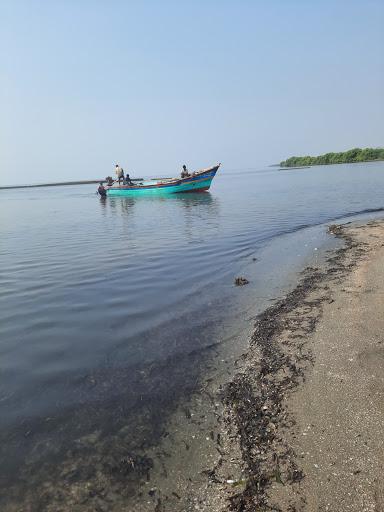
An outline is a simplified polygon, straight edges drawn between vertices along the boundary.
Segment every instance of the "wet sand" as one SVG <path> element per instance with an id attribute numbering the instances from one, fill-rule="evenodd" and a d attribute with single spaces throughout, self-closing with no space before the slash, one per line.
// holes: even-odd
<path id="1" fill-rule="evenodd" d="M 242 369 L 228 386 L 225 395 L 227 423 L 238 434 L 231 443 L 240 447 L 244 475 L 236 490 L 229 496 L 228 509 L 239 511 L 272 510 L 279 511 L 384 511 L 384 485 L 381 477 L 384 464 L 384 319 L 382 314 L 384 297 L 384 221 L 373 221 L 363 225 L 331 226 L 330 231 L 344 240 L 345 246 L 330 255 L 325 269 L 307 268 L 297 289 L 258 317 L 248 353 L 244 355 Z"/>

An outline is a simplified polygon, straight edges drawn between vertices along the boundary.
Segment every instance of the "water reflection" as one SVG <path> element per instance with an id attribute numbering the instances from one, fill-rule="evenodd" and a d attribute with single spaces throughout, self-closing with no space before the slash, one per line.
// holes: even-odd
<path id="1" fill-rule="evenodd" d="M 219 226 L 220 222 L 220 203 L 219 198 L 208 193 L 202 193 L 174 194 L 165 196 L 121 197 L 108 197 L 103 199 L 100 203 L 101 208 L 108 211 L 115 219 L 123 219 L 128 217 L 131 223 L 134 219 L 146 225 L 155 218 L 159 229 L 168 228 L 170 219 L 175 219 L 177 222 L 183 219 L 185 231 L 180 232 L 184 241 L 188 241 L 200 239 L 203 234 L 202 223 L 209 225 L 211 229 Z M 169 236 L 173 237 L 175 233 L 171 232 Z M 164 231 L 164 236 L 166 236 L 166 231 Z"/>
<path id="2" fill-rule="evenodd" d="M 134 236 L 136 240 L 141 238 L 142 245 L 149 242 L 153 243 L 155 235 L 155 242 L 174 240 L 177 236 L 180 240 L 180 246 L 193 242 L 201 242 L 220 229 L 220 202 L 218 197 L 206 192 L 204 193 L 173 194 L 165 196 L 119 197 L 108 197 L 99 202 L 104 215 L 109 216 L 109 221 L 115 225 L 119 222 L 124 227 L 123 236 L 128 239 Z M 152 233 L 151 238 L 143 239 L 148 232 Z M 136 245 L 130 247 L 138 249 Z"/>
<path id="3" fill-rule="evenodd" d="M 115 212 L 126 212 L 136 204 L 142 203 L 153 206 L 160 205 L 166 203 L 177 204 L 180 206 L 188 208 L 195 206 L 203 206 L 218 205 L 218 197 L 212 197 L 211 193 L 207 192 L 203 193 L 184 193 L 153 196 L 139 196 L 135 197 L 125 196 L 118 197 L 114 196 L 110 197 L 100 197 L 100 204 L 104 207 L 110 206 L 111 210 Z"/>
<path id="4" fill-rule="evenodd" d="M 184 230 L 186 238 L 190 243 L 200 241 L 205 238 L 205 232 L 203 234 L 202 221 L 208 225 L 211 232 L 218 228 L 220 221 L 220 208 L 219 199 L 213 196 L 209 193 L 194 193 L 184 194 L 189 197 L 180 197 L 184 195 L 182 194 L 175 195 L 174 199 L 177 203 L 178 207 L 182 210 L 184 221 Z"/>
<path id="5" fill-rule="evenodd" d="M 118 213 L 128 214 L 132 213 L 135 203 L 136 198 L 132 197 L 105 197 L 103 206 L 109 207 L 113 214 L 120 214 Z"/>

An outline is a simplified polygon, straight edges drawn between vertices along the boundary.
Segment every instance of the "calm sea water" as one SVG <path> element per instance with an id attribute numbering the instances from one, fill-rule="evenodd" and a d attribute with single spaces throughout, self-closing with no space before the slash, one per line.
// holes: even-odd
<path id="1" fill-rule="evenodd" d="M 58 461 L 75 450 L 77 440 L 96 431 L 106 441 L 100 445 L 101 457 L 114 451 L 107 437 L 124 428 L 130 432 L 129 450 L 154 442 L 174 404 L 194 390 L 201 371 L 201 363 L 231 328 L 243 305 L 252 300 L 264 305 L 263 299 L 277 294 L 293 264 L 325 240 L 322 224 L 338 218 L 384 207 L 384 162 L 367 164 L 318 167 L 302 170 L 221 170 L 215 179 L 210 193 L 150 198 L 98 198 L 90 186 L 0 191 L 1 244 L 0 249 L 0 483 L 3 508 L 38 485 L 42 470 L 45 475 L 53 473 Z M 240 289 L 233 287 L 234 276 L 245 272 L 252 277 L 251 286 Z M 41 501 L 33 497 L 31 511 L 44 509 Z"/>

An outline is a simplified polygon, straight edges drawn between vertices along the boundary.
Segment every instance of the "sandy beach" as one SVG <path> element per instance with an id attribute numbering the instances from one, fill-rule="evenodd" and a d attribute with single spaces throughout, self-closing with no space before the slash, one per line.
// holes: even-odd
<path id="1" fill-rule="evenodd" d="M 384 221 L 372 221 L 365 224 L 351 224 L 330 227 L 330 231 L 344 240 L 344 246 L 331 254 L 324 269 L 306 268 L 297 288 L 284 299 L 271 307 L 258 318 L 248 353 L 244 355 L 242 369 L 228 386 L 225 399 L 227 406 L 227 423 L 238 435 L 231 443 L 240 447 L 245 476 L 229 496 L 229 509 L 241 511 L 269 510 L 284 511 L 384 511 L 384 485 L 381 478 L 383 468 L 384 388 L 383 304 L 384 276 Z"/>

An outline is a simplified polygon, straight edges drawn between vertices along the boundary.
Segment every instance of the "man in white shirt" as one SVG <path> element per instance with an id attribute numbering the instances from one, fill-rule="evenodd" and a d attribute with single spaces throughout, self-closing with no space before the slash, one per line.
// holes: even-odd
<path id="1" fill-rule="evenodd" d="M 121 179 L 124 185 L 124 172 L 122 168 L 117 164 L 115 166 L 115 172 L 119 183 L 120 185 Z"/>

